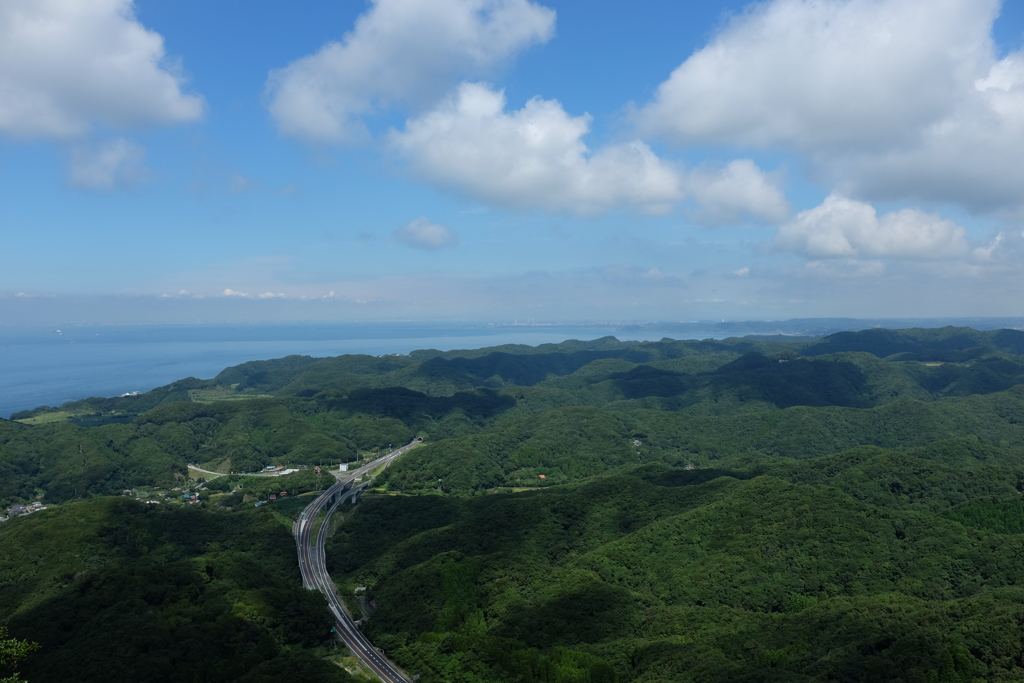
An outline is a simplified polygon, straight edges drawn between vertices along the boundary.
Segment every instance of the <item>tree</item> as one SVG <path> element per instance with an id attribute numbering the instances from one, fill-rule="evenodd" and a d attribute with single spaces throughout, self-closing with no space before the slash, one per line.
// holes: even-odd
<path id="1" fill-rule="evenodd" d="M 40 646 L 36 643 L 7 637 L 7 626 L 0 626 L 0 673 L 8 671 L 18 664 L 23 658 Z M 0 683 L 25 683 L 17 672 L 0 679 Z"/>

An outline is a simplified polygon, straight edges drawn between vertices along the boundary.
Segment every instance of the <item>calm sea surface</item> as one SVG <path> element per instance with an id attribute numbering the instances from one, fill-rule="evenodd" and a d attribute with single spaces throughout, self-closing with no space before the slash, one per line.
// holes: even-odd
<path id="1" fill-rule="evenodd" d="M 474 349 L 508 343 L 535 345 L 574 339 L 589 340 L 612 334 L 620 339 L 655 340 L 676 335 L 649 329 L 619 333 L 614 327 L 552 326 L 491 327 L 484 325 L 402 323 L 354 324 L 73 326 L 65 327 L 0 327 L 0 417 L 7 418 L 14 412 L 94 396 L 114 396 L 133 391 L 146 391 L 186 377 L 212 378 L 224 368 L 251 360 L 263 360 L 295 354 L 322 357 L 349 354 L 383 355 L 430 348 L 443 350 Z"/>

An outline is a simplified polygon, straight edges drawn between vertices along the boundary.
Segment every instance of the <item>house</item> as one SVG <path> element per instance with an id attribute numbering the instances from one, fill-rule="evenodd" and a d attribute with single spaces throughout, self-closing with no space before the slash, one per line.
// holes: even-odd
<path id="1" fill-rule="evenodd" d="M 14 516 L 29 514 L 27 509 L 24 505 L 15 505 L 9 509 L 9 515 L 13 517 Z"/>
<path id="2" fill-rule="evenodd" d="M 286 491 L 282 491 L 277 495 L 282 498 L 287 496 L 287 492 Z"/>

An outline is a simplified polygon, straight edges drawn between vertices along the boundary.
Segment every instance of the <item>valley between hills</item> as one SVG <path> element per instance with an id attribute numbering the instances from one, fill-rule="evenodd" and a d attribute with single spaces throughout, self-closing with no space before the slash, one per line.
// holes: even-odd
<path id="1" fill-rule="evenodd" d="M 324 598 L 303 586 L 292 529 L 303 509 L 343 466 L 357 465 L 419 438 L 424 443 L 375 473 L 355 504 L 344 503 L 331 518 L 324 550 L 331 579 L 365 635 L 395 663 L 424 682 L 648 683 L 686 681 L 1011 681 L 1024 679 L 1024 331 L 948 328 L 841 332 L 818 339 L 768 336 L 695 341 L 622 342 L 614 338 L 466 351 L 423 350 L 390 356 L 290 357 L 229 367 L 211 380 L 187 378 L 139 395 L 89 399 L 18 413 L 0 423 L 0 506 L 17 512 L 0 524 L 0 621 L 10 639 L 39 643 L 15 668 L 26 681 L 365 681 L 369 672 L 336 641 Z M 292 473 L 264 477 L 268 466 Z"/>

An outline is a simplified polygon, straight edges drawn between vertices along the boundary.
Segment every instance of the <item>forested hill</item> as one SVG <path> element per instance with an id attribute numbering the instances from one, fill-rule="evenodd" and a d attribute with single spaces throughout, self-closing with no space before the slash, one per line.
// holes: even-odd
<path id="1" fill-rule="evenodd" d="M 813 341 L 735 339 L 693 341 L 623 342 L 610 337 L 534 347 L 508 346 L 463 352 L 417 351 L 407 356 L 311 358 L 298 356 L 236 365 L 210 380 L 188 378 L 137 396 L 91 399 L 16 414 L 13 421 L 0 421 L 0 505 L 26 501 L 40 491 L 49 503 L 148 484 L 169 485 L 192 463 L 214 470 L 252 471 L 273 463 L 309 464 L 354 460 L 357 454 L 422 436 L 435 444 L 394 470 L 395 485 L 424 488 L 441 478 L 460 491 L 518 484 L 545 473 L 547 483 L 566 481 L 642 458 L 704 465 L 714 457 L 763 453 L 802 457 L 863 444 L 898 446 L 930 440 L 932 425 L 950 421 L 943 438 L 974 434 L 981 428 L 999 443 L 1019 444 L 1017 425 L 1000 416 L 1015 395 L 1001 393 L 1024 381 L 1024 333 L 1013 330 L 982 332 L 963 328 L 843 332 Z M 445 458 L 445 453 L 472 453 L 473 470 L 468 460 Z M 775 423 L 794 425 L 782 433 L 772 428 Z M 635 437 L 643 443 L 639 453 L 630 444 Z"/>
<path id="2" fill-rule="evenodd" d="M 1024 679 L 1024 433 L 1024 332 L 951 328 L 843 332 L 818 339 L 753 338 L 689 341 L 630 342 L 613 339 L 387 356 L 293 357 L 238 365 L 209 380 L 189 378 L 138 396 L 90 399 L 20 413 L 0 423 L 0 503 L 56 503 L 57 509 L 0 524 L 0 598 L 16 637 L 33 636 L 54 656 L 76 658 L 91 636 L 70 626 L 77 616 L 47 626 L 47 609 L 78 615 L 121 576 L 150 576 L 152 561 L 177 563 L 152 605 L 167 634 L 195 618 L 206 628 L 231 616 L 254 621 L 246 637 L 229 642 L 255 679 L 295 661 L 312 672 L 323 641 L 300 642 L 299 616 L 283 607 L 290 544 L 278 538 L 288 522 L 282 508 L 251 507 L 277 484 L 225 476 L 210 482 L 203 504 L 151 512 L 102 497 L 138 487 L 182 487 L 190 464 L 221 473 L 349 461 L 420 436 L 426 441 L 379 475 L 375 489 L 344 521 L 328 546 L 328 560 L 343 593 L 367 586 L 368 633 L 422 681 L 959 681 Z M 75 516 L 87 518 L 76 557 L 61 574 L 45 570 L 48 538 L 64 538 Z M 265 594 L 254 595 L 247 563 L 255 552 L 279 557 Z M 287 479 L 293 494 L 319 486 L 310 469 Z M 248 547 L 226 527 L 250 528 L 269 542 Z M 247 644 L 267 642 L 269 657 L 244 659 Z M 56 681 L 58 670 L 35 660 L 27 670 Z M 184 594 L 209 608 L 201 616 L 183 610 Z M 215 665 L 197 645 L 198 677 Z M 187 544 L 189 524 L 202 531 L 201 544 Z M 141 643 L 138 657 L 169 656 Z M 121 627 L 92 620 L 99 634 Z"/>
<path id="3" fill-rule="evenodd" d="M 303 589 L 294 555 L 294 540 L 272 511 L 261 508 L 230 513 L 195 507 L 154 506 L 123 498 L 101 497 L 36 513 L 0 524 L 0 613 L 12 634 L 43 646 L 19 668 L 31 683 L 54 681 L 190 681 L 267 683 L 284 679 L 323 683 L 353 683 L 343 670 L 320 659 L 333 652 L 329 632 L 332 622 L 321 595 Z"/>

